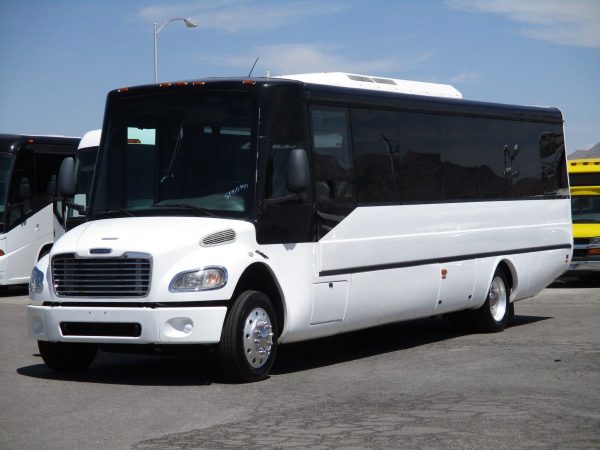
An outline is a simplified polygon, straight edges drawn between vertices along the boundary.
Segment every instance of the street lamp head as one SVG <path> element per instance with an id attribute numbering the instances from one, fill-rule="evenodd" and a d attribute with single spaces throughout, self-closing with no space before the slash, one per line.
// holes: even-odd
<path id="1" fill-rule="evenodd" d="M 189 28 L 194 28 L 198 26 L 198 22 L 195 19 L 189 18 L 185 19 L 184 18 L 185 25 Z"/>
<path id="2" fill-rule="evenodd" d="M 154 79 L 155 83 L 158 82 L 158 57 L 157 42 L 158 34 L 162 31 L 165 26 L 174 21 L 184 21 L 185 25 L 189 28 L 195 28 L 198 26 L 198 22 L 190 17 L 186 18 L 180 17 L 175 17 L 168 20 L 159 27 L 155 21 L 154 24 Z"/>

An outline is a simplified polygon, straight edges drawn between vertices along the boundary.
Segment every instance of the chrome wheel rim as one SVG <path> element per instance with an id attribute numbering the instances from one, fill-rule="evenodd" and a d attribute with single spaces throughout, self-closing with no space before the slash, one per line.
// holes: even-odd
<path id="1" fill-rule="evenodd" d="M 273 332 L 271 320 L 267 312 L 261 308 L 254 308 L 245 319 L 243 332 L 244 352 L 246 358 L 249 364 L 254 368 L 260 368 L 265 365 L 269 358 L 273 347 Z"/>
<path id="2" fill-rule="evenodd" d="M 506 313 L 508 300 L 506 288 L 503 279 L 500 277 L 495 277 L 492 281 L 489 292 L 489 302 L 490 312 L 493 318 L 497 322 L 501 322 Z"/>

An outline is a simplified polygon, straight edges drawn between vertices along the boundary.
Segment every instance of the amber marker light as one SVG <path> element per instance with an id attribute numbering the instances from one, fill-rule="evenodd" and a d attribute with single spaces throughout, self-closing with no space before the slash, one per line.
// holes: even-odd
<path id="1" fill-rule="evenodd" d="M 243 83 L 245 85 L 253 85 L 257 83 L 253 80 L 244 80 Z"/>
<path id="2" fill-rule="evenodd" d="M 159 86 L 162 87 L 170 87 L 172 84 L 169 82 L 162 82 L 164 83 L 160 83 Z"/>
<path id="3" fill-rule="evenodd" d="M 128 88 L 121 88 L 116 91 L 119 93 L 126 92 L 130 89 Z"/>

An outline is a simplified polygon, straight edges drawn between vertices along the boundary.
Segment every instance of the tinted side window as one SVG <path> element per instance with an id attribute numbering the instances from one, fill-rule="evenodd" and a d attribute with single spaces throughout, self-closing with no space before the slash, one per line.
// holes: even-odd
<path id="1" fill-rule="evenodd" d="M 398 152 L 397 154 L 398 162 L 396 169 L 399 198 L 400 202 L 405 203 L 432 202 L 440 201 L 443 197 L 442 188 L 442 168 L 439 139 L 441 116 L 432 114 L 399 112 L 399 123 Z"/>
<path id="2" fill-rule="evenodd" d="M 357 203 L 369 203 L 394 202 L 398 200 L 397 182 L 400 175 L 397 171 L 399 163 L 399 149 L 397 113 L 393 111 L 386 111 L 370 109 L 351 109 L 351 116 L 354 158 L 357 189 Z"/>
<path id="3" fill-rule="evenodd" d="M 478 199 L 482 196 L 479 181 L 478 150 L 482 148 L 482 142 L 478 142 L 477 129 L 483 125 L 484 119 L 469 118 L 454 116 L 440 116 L 440 142 L 442 165 L 443 191 L 445 200 L 457 200 Z"/>
<path id="4" fill-rule="evenodd" d="M 544 124 L 505 121 L 504 127 L 509 127 L 507 131 L 508 141 L 503 150 L 506 163 L 506 178 L 507 182 L 510 186 L 510 197 L 514 198 L 540 196 L 544 194 L 542 182 L 541 163 L 540 157 L 539 142 L 540 137 L 546 127 Z"/>
<path id="5" fill-rule="evenodd" d="M 566 195 L 568 192 L 567 173 L 565 151 L 564 136 L 562 132 L 562 128 L 558 125 L 553 125 L 544 128 L 539 137 L 539 150 L 541 162 L 541 175 L 544 193 L 547 195 Z"/>
<path id="6" fill-rule="evenodd" d="M 324 235 L 329 229 L 351 212 L 354 207 L 354 192 L 353 163 L 347 109 L 321 106 L 312 106 L 311 113 L 313 160 L 317 207 L 317 213 L 319 217 L 320 236 Z"/>

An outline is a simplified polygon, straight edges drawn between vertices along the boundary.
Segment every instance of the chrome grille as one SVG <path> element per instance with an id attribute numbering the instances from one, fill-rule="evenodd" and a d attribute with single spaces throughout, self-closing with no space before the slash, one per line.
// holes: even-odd
<path id="1" fill-rule="evenodd" d="M 53 285 L 57 296 L 66 297 L 143 297 L 148 294 L 151 276 L 151 260 L 149 255 L 135 253 L 116 258 L 97 258 L 77 257 L 73 254 L 62 254 L 54 256 L 52 263 L 52 271 Z"/>

